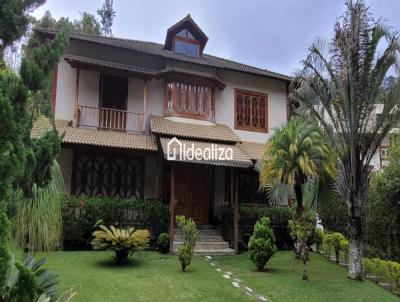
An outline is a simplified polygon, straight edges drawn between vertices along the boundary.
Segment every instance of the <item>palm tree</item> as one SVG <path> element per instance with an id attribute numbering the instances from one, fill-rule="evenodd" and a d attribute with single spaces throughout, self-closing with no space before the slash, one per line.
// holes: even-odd
<path id="1" fill-rule="evenodd" d="M 333 38 L 328 44 L 318 40 L 310 47 L 308 57 L 302 62 L 303 68 L 296 76 L 291 85 L 290 99 L 297 104 L 317 120 L 326 134 L 337 160 L 338 174 L 336 185 L 342 199 L 346 202 L 348 210 L 349 244 L 349 257 L 348 276 L 353 279 L 362 279 L 362 226 L 361 213 L 362 205 L 366 198 L 369 180 L 369 166 L 372 158 L 384 138 L 400 118 L 400 90 L 399 77 L 395 78 L 393 85 L 384 94 L 384 81 L 392 69 L 398 70 L 398 61 L 399 45 L 398 36 L 392 32 L 379 21 L 374 21 L 367 6 L 360 0 L 346 0 L 347 12 L 336 22 Z M 382 115 L 373 120 L 375 108 L 379 100 L 383 107 Z M 378 50 L 378 45 L 384 45 L 383 52 Z M 386 44 L 379 43 L 386 38 Z"/>
<path id="2" fill-rule="evenodd" d="M 329 147 L 324 138 L 319 127 L 315 124 L 301 117 L 293 117 L 289 122 L 276 129 L 274 134 L 267 143 L 264 158 L 260 168 L 260 185 L 265 188 L 269 188 L 269 193 L 278 191 L 277 196 L 290 196 L 293 191 L 297 203 L 296 210 L 298 217 L 302 214 L 303 208 L 304 192 L 305 184 L 313 181 L 324 176 L 333 176 L 335 172 L 335 167 L 332 154 Z"/>

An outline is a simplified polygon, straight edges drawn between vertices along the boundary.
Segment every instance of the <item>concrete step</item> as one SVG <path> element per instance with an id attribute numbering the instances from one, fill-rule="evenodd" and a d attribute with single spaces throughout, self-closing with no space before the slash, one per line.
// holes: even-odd
<path id="1" fill-rule="evenodd" d="M 197 242 L 215 242 L 224 241 L 222 236 L 218 235 L 220 236 L 200 236 L 197 238 Z M 178 241 L 176 242 L 182 241 L 182 239 L 181 235 L 174 235 L 174 241 Z"/>
<path id="2" fill-rule="evenodd" d="M 229 248 L 229 243 L 224 241 L 219 241 L 221 242 L 196 242 L 195 249 L 195 251 L 200 250 L 208 250 L 206 249 L 214 250 L 225 249 Z M 173 245 L 174 251 L 177 251 L 178 247 L 184 243 L 180 242 L 174 241 Z"/>
<path id="3" fill-rule="evenodd" d="M 205 250 L 195 250 L 195 253 L 193 253 L 197 256 L 220 256 L 231 255 L 235 255 L 235 251 L 232 249 L 230 248 L 226 248 L 228 249 L 223 249 L 213 250 L 209 249 Z"/>

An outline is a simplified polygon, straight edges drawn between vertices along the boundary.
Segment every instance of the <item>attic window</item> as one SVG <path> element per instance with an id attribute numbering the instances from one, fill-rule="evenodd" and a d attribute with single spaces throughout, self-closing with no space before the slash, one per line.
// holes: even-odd
<path id="1" fill-rule="evenodd" d="M 195 57 L 199 57 L 200 55 L 200 42 L 194 38 L 194 37 L 190 32 L 189 30 L 185 29 L 182 30 L 176 34 L 173 40 L 173 49 L 175 53 L 183 54 L 189 56 Z"/>

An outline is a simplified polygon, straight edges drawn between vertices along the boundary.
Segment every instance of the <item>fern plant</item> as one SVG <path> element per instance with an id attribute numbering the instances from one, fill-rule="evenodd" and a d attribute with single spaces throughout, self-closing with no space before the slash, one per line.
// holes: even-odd
<path id="1" fill-rule="evenodd" d="M 92 246 L 94 250 L 108 250 L 115 251 L 117 264 L 125 264 L 133 252 L 144 249 L 148 245 L 150 238 L 150 234 L 148 230 L 136 230 L 132 227 L 124 229 L 122 228 L 115 228 L 113 225 L 109 228 L 103 225 L 99 225 L 100 230 L 93 232 L 94 239 L 91 242 Z"/>

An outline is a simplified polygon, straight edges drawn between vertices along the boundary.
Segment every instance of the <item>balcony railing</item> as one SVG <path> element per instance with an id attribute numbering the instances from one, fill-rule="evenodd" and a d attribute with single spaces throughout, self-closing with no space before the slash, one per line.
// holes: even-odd
<path id="1" fill-rule="evenodd" d="M 135 132 L 142 132 L 144 128 L 144 115 L 141 113 L 136 113 L 120 110 L 105 108 L 100 108 L 78 105 L 78 112 L 77 127 L 88 127 L 100 129 L 104 129 L 120 131 Z"/>

